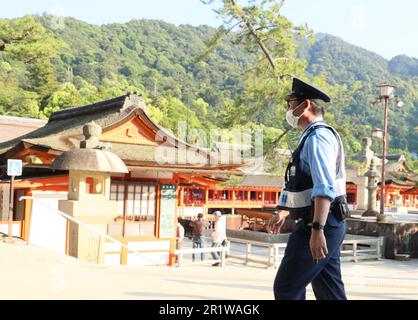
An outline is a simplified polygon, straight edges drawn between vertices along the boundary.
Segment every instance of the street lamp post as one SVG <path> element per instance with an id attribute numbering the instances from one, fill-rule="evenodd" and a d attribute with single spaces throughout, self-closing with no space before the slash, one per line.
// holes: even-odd
<path id="1" fill-rule="evenodd" d="M 385 99 L 384 117 L 383 146 L 382 165 L 382 169 L 381 178 L 382 176 L 381 185 L 381 194 L 380 213 L 384 215 L 384 208 L 386 200 L 385 187 L 385 166 L 387 150 L 387 121 L 388 111 L 387 107 L 388 103 L 388 99 L 386 96 Z"/>
<path id="2" fill-rule="evenodd" d="M 388 139 L 387 141 L 388 131 L 387 125 L 388 119 L 388 100 L 395 98 L 394 93 L 395 86 L 388 84 L 383 84 L 378 86 L 380 90 L 380 95 L 375 102 L 376 104 L 384 100 L 385 104 L 384 111 L 384 117 L 383 140 L 382 164 L 381 180 L 381 184 L 380 207 L 380 214 L 384 215 L 384 209 L 386 197 L 385 190 L 385 162 L 387 154 L 387 145 Z"/>

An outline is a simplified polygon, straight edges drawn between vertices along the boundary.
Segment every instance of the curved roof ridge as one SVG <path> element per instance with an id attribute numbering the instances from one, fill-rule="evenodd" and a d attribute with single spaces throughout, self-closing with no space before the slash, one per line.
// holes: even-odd
<path id="1" fill-rule="evenodd" d="M 133 100 L 138 100 L 139 96 L 135 93 L 129 93 L 113 98 L 82 106 L 78 107 L 65 109 L 57 111 L 52 113 L 48 121 L 49 122 L 70 118 L 93 113 L 100 111 L 105 111 L 110 110 L 114 108 L 121 108 L 121 103 L 124 107 L 127 98 L 133 98 Z"/>

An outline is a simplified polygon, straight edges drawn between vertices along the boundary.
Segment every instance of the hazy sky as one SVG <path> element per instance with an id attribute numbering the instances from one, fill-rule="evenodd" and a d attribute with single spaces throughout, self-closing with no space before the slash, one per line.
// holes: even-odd
<path id="1" fill-rule="evenodd" d="M 338 36 L 351 43 L 375 52 L 388 59 L 399 54 L 404 54 L 418 58 L 418 1 L 413 0 L 286 0 L 282 12 L 286 16 L 293 22 L 297 24 L 307 23 L 316 32 L 323 32 Z M 220 22 L 212 11 L 210 7 L 204 5 L 198 0 L 35 0 L 1 0 L 0 18 L 12 18 L 30 14 L 47 12 L 58 15 L 71 16 L 90 23 L 98 24 L 116 22 L 126 22 L 134 18 L 161 19 L 176 24 L 189 24 L 193 25 L 206 24 L 217 27 Z"/>

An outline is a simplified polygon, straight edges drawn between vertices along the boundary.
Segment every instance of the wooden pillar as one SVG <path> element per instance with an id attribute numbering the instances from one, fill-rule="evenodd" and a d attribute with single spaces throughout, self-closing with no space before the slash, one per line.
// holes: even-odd
<path id="1" fill-rule="evenodd" d="M 205 219 L 208 213 L 209 199 L 209 188 L 206 188 L 205 191 L 205 198 L 204 211 Z"/>
<path id="2" fill-rule="evenodd" d="M 125 237 L 126 231 L 127 216 L 128 200 L 128 194 L 127 190 L 128 188 L 128 184 L 126 183 L 124 183 L 124 200 L 123 217 L 123 223 L 122 232 L 122 236 Z"/>
<path id="3" fill-rule="evenodd" d="M 251 244 L 249 243 L 246 244 L 246 249 L 245 264 L 248 264 L 250 259 L 251 251 Z"/>
<path id="4" fill-rule="evenodd" d="M 156 237 L 159 238 L 160 223 L 161 209 L 161 187 L 162 186 L 158 185 L 156 187 L 156 219 L 155 223 L 156 227 Z"/>
<path id="5" fill-rule="evenodd" d="M 265 192 L 263 191 L 261 191 L 262 195 L 262 198 L 261 201 L 263 205 L 265 201 Z"/>
<path id="6" fill-rule="evenodd" d="M 184 187 L 180 187 L 180 193 L 179 191 L 180 196 L 179 194 L 180 198 L 180 207 L 183 207 L 184 205 Z"/>
<path id="7" fill-rule="evenodd" d="M 127 265 L 128 261 L 128 249 L 126 247 L 122 247 L 121 245 L 121 252 L 120 261 L 121 265 Z M 126 245 L 127 243 L 124 238 L 123 240 L 122 238 L 121 242 Z"/>
<path id="8" fill-rule="evenodd" d="M 358 205 L 357 204 L 357 187 L 354 191 L 354 206 Z"/>
<path id="9" fill-rule="evenodd" d="M 24 218 L 22 232 L 22 238 L 27 241 L 29 239 L 30 221 L 32 204 L 32 200 L 28 199 L 26 199 L 24 203 Z M 25 196 L 32 196 L 32 194 L 31 190 L 25 190 Z"/>
<path id="10" fill-rule="evenodd" d="M 279 192 L 276 192 L 275 195 L 275 204 L 278 204 L 279 200 Z"/>
<path id="11" fill-rule="evenodd" d="M 174 238 L 175 239 L 170 239 L 170 243 L 169 260 L 168 265 L 170 266 L 174 266 L 176 262 L 176 254 L 175 256 L 174 252 L 176 249 L 176 239 Z"/>
<path id="12" fill-rule="evenodd" d="M 184 187 L 182 187 L 181 192 L 181 203 L 182 217 L 184 220 L 185 215 L 185 211 L 184 198 Z"/>

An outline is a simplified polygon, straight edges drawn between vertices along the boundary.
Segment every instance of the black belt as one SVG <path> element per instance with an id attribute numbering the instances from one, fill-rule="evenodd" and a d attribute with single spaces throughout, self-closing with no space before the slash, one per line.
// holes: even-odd
<path id="1" fill-rule="evenodd" d="M 331 203 L 329 214 L 332 214 L 337 220 L 338 221 L 344 221 L 349 215 L 349 211 L 347 203 L 345 199 L 345 197 L 340 197 Z M 312 223 L 314 206 L 312 206 L 310 210 L 310 212 L 300 213 L 295 213 L 290 212 L 290 218 L 296 222 L 302 220 L 307 224 Z"/>

